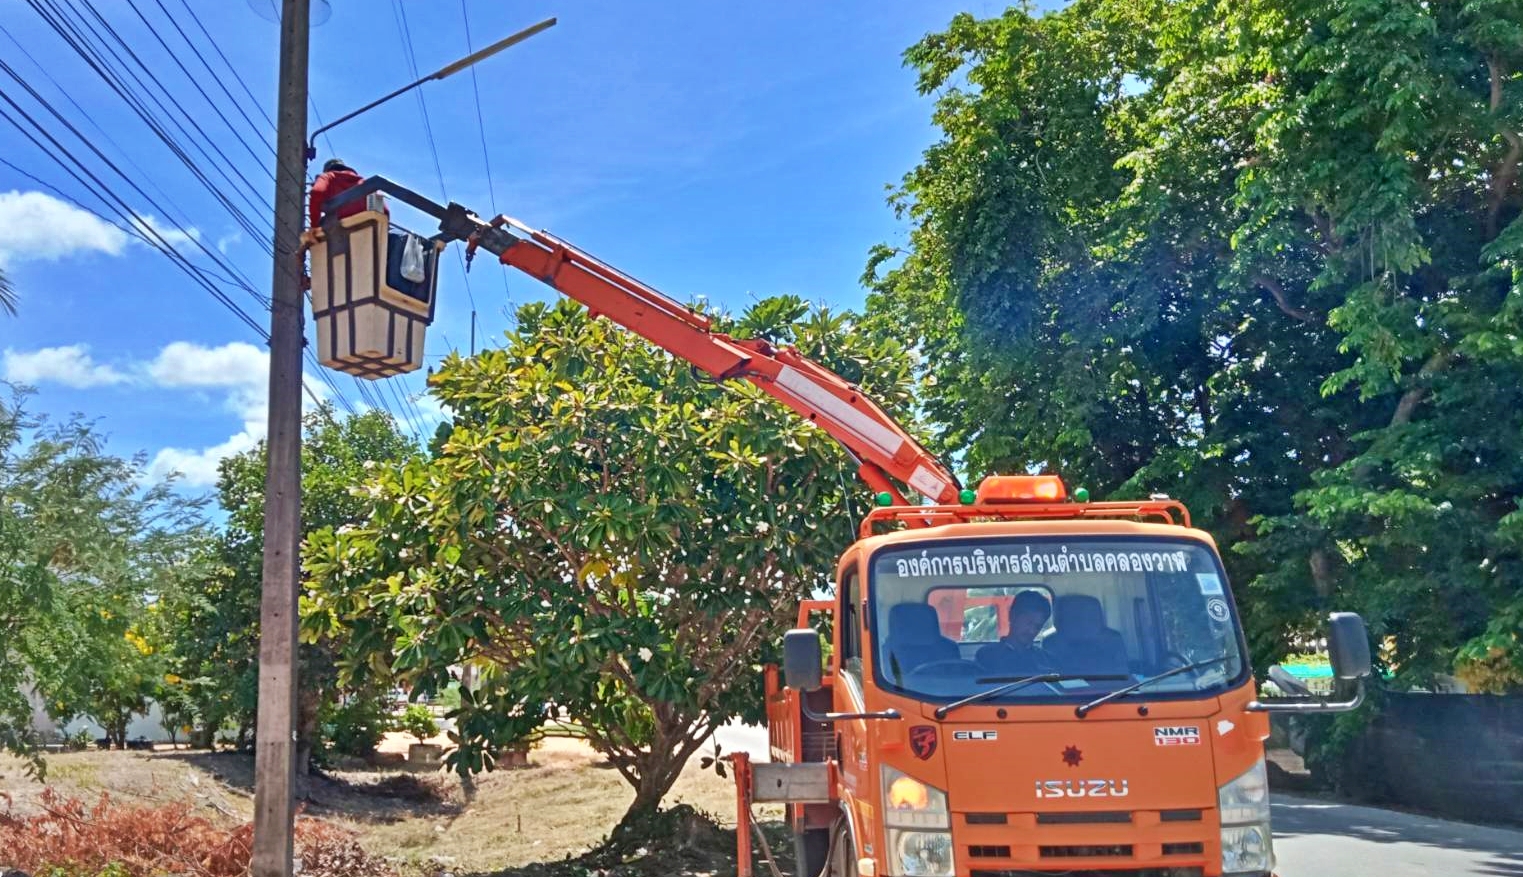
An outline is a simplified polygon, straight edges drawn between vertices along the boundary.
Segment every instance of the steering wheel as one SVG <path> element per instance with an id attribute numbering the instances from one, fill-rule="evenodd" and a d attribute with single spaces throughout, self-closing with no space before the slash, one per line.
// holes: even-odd
<path id="1" fill-rule="evenodd" d="M 1164 662 L 1169 664 L 1172 658 L 1177 662 L 1172 664 L 1168 669 L 1175 667 L 1181 667 L 1191 663 L 1188 658 L 1180 653 L 1173 651 L 1168 651 L 1163 654 Z"/>
<path id="2" fill-rule="evenodd" d="M 937 669 L 944 671 L 956 670 L 968 674 L 977 669 L 977 665 L 970 661 L 959 659 L 944 659 L 929 662 L 915 667 L 906 675 L 920 675 L 933 672 Z"/>

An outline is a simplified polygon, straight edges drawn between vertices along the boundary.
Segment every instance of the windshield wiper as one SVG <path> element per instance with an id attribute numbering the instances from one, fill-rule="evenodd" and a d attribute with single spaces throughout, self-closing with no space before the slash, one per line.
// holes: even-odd
<path id="1" fill-rule="evenodd" d="M 1128 677 L 1122 676 L 1063 674 L 1053 672 L 1023 677 L 1004 677 L 982 678 L 977 682 L 991 682 L 1006 681 L 1006 684 L 975 693 L 955 702 L 937 708 L 933 713 L 936 719 L 941 720 L 953 710 L 966 705 L 1002 695 L 1036 683 L 1061 681 L 1079 679 L 1123 679 Z"/>
<path id="2" fill-rule="evenodd" d="M 1144 679 L 1130 685 L 1109 693 L 1095 700 L 1075 708 L 1076 716 L 1082 719 L 1086 714 L 1099 706 L 1124 698 L 1148 685 L 1161 680 L 1233 659 L 1232 655 L 1222 655 L 1216 657 L 1184 665 Z"/>

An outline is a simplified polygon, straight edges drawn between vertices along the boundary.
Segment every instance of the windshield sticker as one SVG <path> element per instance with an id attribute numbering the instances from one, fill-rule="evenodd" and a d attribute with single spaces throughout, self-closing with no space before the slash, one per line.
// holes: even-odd
<path id="1" fill-rule="evenodd" d="M 1196 577 L 1199 583 L 1200 591 L 1202 594 L 1207 596 L 1224 594 L 1219 576 L 1215 573 L 1197 573 Z"/>
<path id="2" fill-rule="evenodd" d="M 1229 618 L 1229 612 L 1227 604 L 1223 599 L 1217 598 L 1208 599 L 1206 608 L 1208 616 L 1214 621 L 1221 623 L 1227 622 Z"/>
<path id="3" fill-rule="evenodd" d="M 896 558 L 895 571 L 898 576 L 914 578 L 1025 574 L 1054 575 L 1102 572 L 1188 572 L 1189 556 L 1185 551 L 1163 552 L 1071 552 L 1063 545 L 1057 552 L 1033 551 L 1027 546 L 1023 552 L 986 552 L 981 549 L 965 552 L 932 556 L 925 549 L 916 557 Z"/>

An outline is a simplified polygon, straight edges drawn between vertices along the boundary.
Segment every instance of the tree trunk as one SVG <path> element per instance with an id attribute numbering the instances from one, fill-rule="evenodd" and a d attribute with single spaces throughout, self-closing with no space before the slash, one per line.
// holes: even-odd
<path id="1" fill-rule="evenodd" d="M 634 770 L 636 774 L 635 797 L 615 831 L 615 837 L 642 838 L 649 835 L 651 829 L 656 827 L 652 821 L 660 806 L 662 800 L 678 779 L 690 758 L 711 734 L 706 731 L 695 738 L 686 735 L 693 723 L 673 716 L 670 721 L 661 723 L 670 726 L 658 728 L 654 744 L 649 751 L 634 757 Z"/>
<path id="2" fill-rule="evenodd" d="M 319 731 L 319 709 L 322 699 L 322 692 L 314 686 L 302 686 L 298 696 L 296 768 L 298 776 L 310 775 L 311 769 L 311 759 Z"/>

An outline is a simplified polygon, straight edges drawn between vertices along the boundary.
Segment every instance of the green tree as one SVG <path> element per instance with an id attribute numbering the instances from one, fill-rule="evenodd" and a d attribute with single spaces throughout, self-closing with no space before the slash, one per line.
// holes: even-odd
<path id="1" fill-rule="evenodd" d="M 10 388 L 10 396 L 0 400 L 0 655 L 0 746 L 22 754 L 35 754 L 38 741 L 31 729 L 31 692 L 58 721 L 86 714 L 100 721 L 119 745 L 124 742 L 126 720 L 142 710 L 159 677 L 142 631 L 156 599 L 177 576 L 185 575 L 203 526 L 198 503 L 173 495 L 171 482 L 150 483 L 142 457 L 123 459 L 103 452 L 103 438 L 90 423 L 76 418 L 56 424 L 25 411 L 26 393 Z"/>
<path id="2" fill-rule="evenodd" d="M 174 617 L 175 641 L 170 645 L 169 667 L 194 704 L 192 711 L 202 724 L 201 743 L 228 723 L 238 728 L 238 740 L 245 743 L 254 725 L 257 706 L 257 668 L 262 566 L 266 447 L 262 442 L 257 448 L 222 461 L 216 499 L 228 517 L 219 541 L 207 547 L 206 575 L 169 596 L 165 612 Z M 329 405 L 306 414 L 302 450 L 302 532 L 360 521 L 367 503 L 354 492 L 372 464 L 406 462 L 419 452 L 386 412 L 371 411 L 339 420 Z M 307 765 L 318 735 L 323 703 L 338 698 L 331 656 L 319 648 L 302 648 L 298 763 Z"/>
<path id="3" fill-rule="evenodd" d="M 844 503 L 854 467 L 828 436 L 743 383 L 721 386 L 698 377 L 683 363 L 568 302 L 522 307 L 506 348 L 446 361 L 430 381 L 434 393 L 455 412 L 454 429 L 432 460 L 376 470 L 366 489 L 374 504 L 364 523 L 311 538 L 305 560 L 312 587 L 302 621 L 306 637 L 339 641 L 346 675 L 386 674 L 435 694 L 451 683 L 451 668 L 470 663 L 481 670 L 479 684 L 461 689 L 452 766 L 463 775 L 493 766 L 492 753 L 525 738 L 554 710 L 564 711 L 636 790 L 625 824 L 653 811 L 694 752 L 720 724 L 736 716 L 757 722 L 762 715 L 760 662 L 765 648 L 790 621 L 798 599 L 827 584 L 835 559 L 854 534 Z M 812 311 L 798 298 L 761 301 L 730 327 L 735 334 L 794 344 L 895 408 L 908 402 L 909 368 L 903 350 L 849 314 Z"/>
<path id="4" fill-rule="evenodd" d="M 927 411 L 944 449 L 961 453 L 972 475 L 1042 466 L 1107 494 L 1171 493 L 1184 499 L 1224 545 L 1260 662 L 1277 657 L 1331 605 L 1361 609 L 1409 679 L 1419 681 L 1463 656 L 1504 653 L 1521 662 L 1516 500 L 1523 484 L 1517 423 L 1466 412 L 1517 410 L 1519 354 L 1519 132 L 1523 117 L 1523 8 L 1494 0 L 1421 5 L 1371 0 L 1144 0 L 1084 0 L 1042 17 L 1021 6 L 989 21 L 963 15 L 907 52 L 924 94 L 938 93 L 935 120 L 943 133 L 890 199 L 911 230 L 905 249 L 877 248 L 869 260 L 870 312 L 894 318 L 926 353 Z"/>

